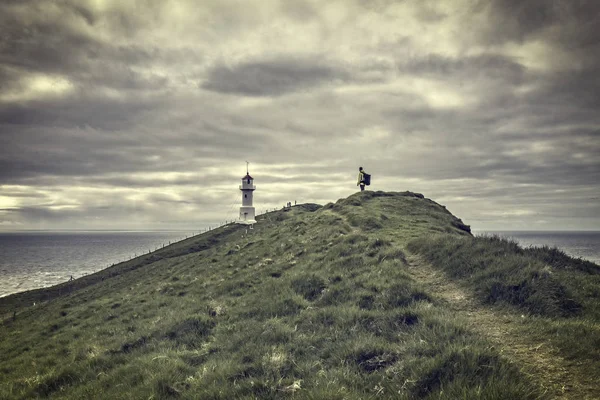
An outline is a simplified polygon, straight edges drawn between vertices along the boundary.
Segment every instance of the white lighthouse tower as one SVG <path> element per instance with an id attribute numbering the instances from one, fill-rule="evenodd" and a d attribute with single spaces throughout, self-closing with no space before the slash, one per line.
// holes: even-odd
<path id="1" fill-rule="evenodd" d="M 242 179 L 242 183 L 239 187 L 242 193 L 242 205 L 240 208 L 240 213 L 238 223 L 247 224 L 252 224 L 256 223 L 255 216 L 255 209 L 253 206 L 253 192 L 256 188 L 253 184 L 253 178 L 249 175 L 248 168 L 248 161 L 247 163 L 247 171 L 246 175 Z"/>

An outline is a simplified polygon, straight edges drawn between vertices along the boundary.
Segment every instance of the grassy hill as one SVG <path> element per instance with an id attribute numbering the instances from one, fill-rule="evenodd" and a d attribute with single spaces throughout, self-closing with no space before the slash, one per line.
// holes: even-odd
<path id="1" fill-rule="evenodd" d="M 570 258 L 555 249 L 522 249 L 514 243 L 496 238 L 474 238 L 465 224 L 440 205 L 418 194 L 366 191 L 324 206 L 306 204 L 262 215 L 252 230 L 242 225 L 228 225 L 188 239 L 89 276 L 51 288 L 17 294 L 0 299 L 0 355 L 0 398 L 150 398 L 231 399 L 235 398 L 352 399 L 388 398 L 401 399 L 495 399 L 600 398 L 596 377 L 600 372 L 600 268 L 595 264 Z"/>

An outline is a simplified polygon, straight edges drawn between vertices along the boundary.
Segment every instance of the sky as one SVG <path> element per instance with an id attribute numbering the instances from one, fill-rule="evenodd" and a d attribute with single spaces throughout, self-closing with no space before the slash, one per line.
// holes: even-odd
<path id="1" fill-rule="evenodd" d="M 3 0 L 0 4 L 0 230 L 63 229 L 199 230 L 237 217 L 242 198 L 238 188 L 248 163 L 257 189 L 253 196 L 257 214 L 290 202 L 327 204 L 354 193 L 359 165 L 372 175 L 370 190 L 419 192 L 439 203 L 477 230 L 600 230 L 600 2 L 593 0 L 466 0 L 216 1 Z"/>

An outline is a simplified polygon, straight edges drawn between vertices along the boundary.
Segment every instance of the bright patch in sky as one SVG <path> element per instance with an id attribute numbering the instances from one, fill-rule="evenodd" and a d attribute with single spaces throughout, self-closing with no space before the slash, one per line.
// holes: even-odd
<path id="1" fill-rule="evenodd" d="M 12 208 L 19 206 L 20 202 L 18 201 L 16 197 L 1 196 L 0 194 L 0 209 L 3 208 L 5 209 Z"/>
<path id="2" fill-rule="evenodd" d="M 16 102 L 64 96 L 74 89 L 74 85 L 66 78 L 59 76 L 53 76 L 38 74 L 26 77 L 22 80 L 17 88 L 8 91 L 4 93 L 0 92 L 0 100 L 7 102 Z"/>

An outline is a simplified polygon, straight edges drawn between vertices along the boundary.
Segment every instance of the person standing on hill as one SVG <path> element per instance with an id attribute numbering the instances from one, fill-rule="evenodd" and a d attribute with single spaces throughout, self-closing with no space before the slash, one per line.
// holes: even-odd
<path id="1" fill-rule="evenodd" d="M 365 171 L 364 173 L 363 167 L 359 167 L 359 171 L 358 178 L 357 186 L 361 185 L 360 186 L 361 191 L 364 191 L 365 187 L 365 175 L 364 177 Z"/>

